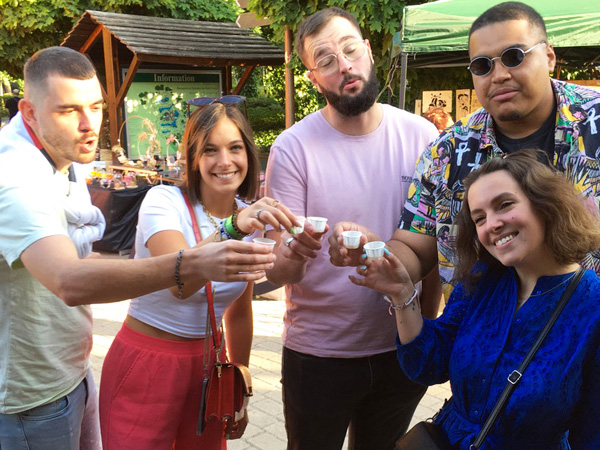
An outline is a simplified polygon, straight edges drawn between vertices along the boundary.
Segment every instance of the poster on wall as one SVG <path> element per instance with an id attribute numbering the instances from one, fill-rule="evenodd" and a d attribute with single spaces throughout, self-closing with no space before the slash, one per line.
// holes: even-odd
<path id="1" fill-rule="evenodd" d="M 443 91 L 423 91 L 422 98 L 422 109 L 425 113 L 429 108 L 440 107 L 444 109 L 447 113 L 452 113 L 453 90 L 445 90 Z"/>
<path id="2" fill-rule="evenodd" d="M 471 102 L 470 111 L 473 112 L 474 112 L 482 107 L 479 101 L 475 90 L 473 90 L 475 89 L 471 90 Z"/>
<path id="3" fill-rule="evenodd" d="M 471 96 L 471 89 L 456 89 L 456 121 L 470 114 Z"/>
<path id="4" fill-rule="evenodd" d="M 126 144 L 129 159 L 135 160 L 148 158 L 152 155 L 175 156 L 182 138 L 188 112 L 187 100 L 203 96 L 218 97 L 222 95 L 222 87 L 221 70 L 180 71 L 176 70 L 154 70 L 142 69 L 137 72 L 125 98 L 124 107 L 124 125 L 118 134 L 122 145 Z M 128 71 L 123 70 L 123 79 Z"/>

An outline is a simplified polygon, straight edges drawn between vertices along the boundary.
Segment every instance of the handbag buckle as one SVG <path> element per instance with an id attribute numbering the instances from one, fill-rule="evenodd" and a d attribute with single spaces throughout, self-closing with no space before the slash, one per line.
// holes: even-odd
<path id="1" fill-rule="evenodd" d="M 518 383 L 520 380 L 522 376 L 522 374 L 517 370 L 513 370 L 513 371 L 507 378 L 508 382 L 509 382 L 514 385 Z"/>

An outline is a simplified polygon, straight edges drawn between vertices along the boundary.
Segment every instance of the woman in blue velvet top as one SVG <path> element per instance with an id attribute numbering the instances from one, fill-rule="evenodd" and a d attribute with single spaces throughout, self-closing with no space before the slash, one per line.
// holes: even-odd
<path id="1" fill-rule="evenodd" d="M 456 449 L 467 449 L 472 444 L 504 388 L 507 377 L 521 362 L 544 326 L 586 253 L 600 247 L 600 225 L 570 184 L 538 160 L 534 152 L 519 152 L 486 163 L 465 180 L 465 200 L 458 221 L 457 254 L 458 283 L 442 315 L 436 320 L 422 319 L 418 299 L 410 302 L 414 286 L 398 259 L 387 253 L 383 260 L 367 262 L 367 269 L 357 271 L 366 278 L 352 278 L 355 283 L 372 287 L 386 294 L 394 307 L 398 331 L 398 359 L 404 371 L 413 380 L 428 385 L 450 381 L 453 396 L 435 419 Z M 600 449 L 600 281 L 593 271 L 588 270 L 523 376 L 481 448 L 532 450 L 577 449 L 581 450 Z"/>

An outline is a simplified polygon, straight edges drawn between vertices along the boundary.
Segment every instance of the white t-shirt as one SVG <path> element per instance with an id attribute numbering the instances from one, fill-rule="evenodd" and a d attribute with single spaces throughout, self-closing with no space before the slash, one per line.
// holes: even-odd
<path id="1" fill-rule="evenodd" d="M 130 304 L 129 315 L 147 324 L 176 335 L 189 338 L 201 338 L 205 336 L 207 312 L 207 303 L 204 287 L 184 301 L 174 297 L 169 289 L 162 290 L 133 299 Z M 172 230 L 181 232 L 190 247 L 196 245 L 191 219 L 181 191 L 178 187 L 160 185 L 150 189 L 143 200 L 139 213 L 135 245 L 136 251 L 135 258 L 147 258 L 151 256 L 146 244 L 150 237 L 159 231 Z M 214 293 L 215 316 L 218 324 L 227 308 L 243 293 L 247 286 L 246 282 L 234 282 L 230 283 L 212 282 Z M 194 208 L 202 237 L 206 237 L 216 230 L 205 213 L 201 204 L 196 204 Z M 236 200 L 239 207 L 245 206 L 241 201 Z M 222 220 L 215 218 L 217 224 Z M 174 267 L 165 269 L 174 271 Z"/>
<path id="2" fill-rule="evenodd" d="M 267 169 L 267 195 L 278 199 L 297 215 L 326 217 L 330 226 L 342 221 L 351 221 L 364 225 L 386 240 L 390 239 L 397 227 L 419 155 L 438 134 L 435 126 L 423 118 L 388 105 L 381 105 L 383 113 L 382 121 L 377 129 L 368 135 L 350 136 L 340 133 L 327 122 L 320 111 L 312 114 L 282 133 L 275 141 L 270 153 Z M 335 267 L 329 262 L 327 235 L 316 259 L 309 260 L 305 277 L 301 282 L 286 287 L 286 312 L 284 318 L 283 345 L 293 350 L 321 357 L 361 357 L 394 350 L 396 327 L 394 319 L 388 315 L 388 305 L 378 292 L 352 284 L 347 277 L 356 273 L 354 267 Z"/>

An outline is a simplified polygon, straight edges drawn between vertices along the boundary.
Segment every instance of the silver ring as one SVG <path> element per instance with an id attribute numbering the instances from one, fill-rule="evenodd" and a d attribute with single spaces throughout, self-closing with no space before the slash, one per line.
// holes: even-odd
<path id="1" fill-rule="evenodd" d="M 258 220 L 260 220 L 260 214 L 262 213 L 263 209 L 258 209 L 255 214 L 255 218 Z"/>
<path id="2" fill-rule="evenodd" d="M 285 244 L 287 247 L 290 247 L 291 242 L 296 239 L 293 237 L 288 237 L 290 238 L 286 239 Z"/>

